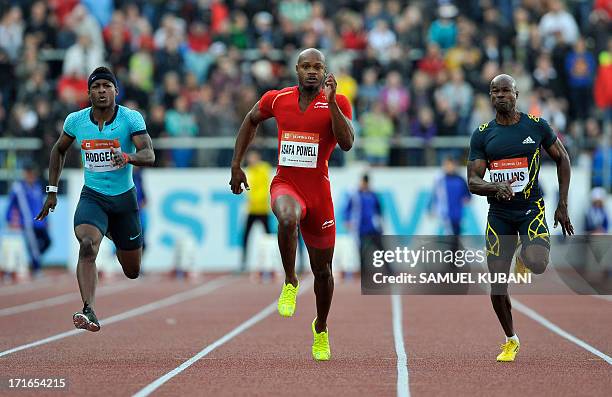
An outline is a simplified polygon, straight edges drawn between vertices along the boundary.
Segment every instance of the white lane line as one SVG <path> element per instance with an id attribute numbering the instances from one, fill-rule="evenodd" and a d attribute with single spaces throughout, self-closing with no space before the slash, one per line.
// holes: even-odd
<path id="1" fill-rule="evenodd" d="M 588 295 L 590 296 L 594 298 L 595 298 L 612 302 L 612 295 Z"/>
<path id="2" fill-rule="evenodd" d="M 101 326 L 108 325 L 170 306 L 207 294 L 229 283 L 234 277 L 230 276 L 226 276 L 211 281 L 197 287 L 165 298 L 127 311 L 107 318 L 100 321 Z M 4 357 L 13 353 L 28 349 L 52 342 L 84 332 L 84 330 L 76 329 L 64 332 L 30 343 L 22 345 L 0 352 L 0 357 Z"/>
<path id="3" fill-rule="evenodd" d="M 5 308 L 0 309 L 0 317 L 6 316 L 49 307 L 58 305 L 70 302 L 74 300 L 81 299 L 81 295 L 78 293 L 68 293 L 61 295 L 41 300 Z M 96 293 L 96 297 L 99 297 L 107 295 L 135 286 L 134 282 L 125 282 L 101 287 Z"/>
<path id="4" fill-rule="evenodd" d="M 601 358 L 609 364 L 612 365 L 612 358 L 594 347 L 575 336 L 567 332 L 532 309 L 513 298 L 512 299 L 512 307 L 517 309 L 520 312 L 557 334 L 595 355 Z"/>
<path id="5" fill-rule="evenodd" d="M 56 284 L 58 281 L 62 281 L 63 276 L 61 277 L 56 277 L 52 278 L 50 277 L 46 277 L 29 282 L 21 284 L 4 286 L 0 284 L 0 296 L 20 293 L 29 291 L 35 289 L 41 288 Z"/>
<path id="6" fill-rule="evenodd" d="M 408 368 L 407 357 L 404 344 L 402 316 L 402 310 L 401 295 L 391 295 L 394 340 L 397 359 L 397 397 L 410 397 Z"/>
<path id="7" fill-rule="evenodd" d="M 240 334 L 267 317 L 275 311 L 277 306 L 276 300 L 259 312 L 211 344 L 207 346 L 195 355 L 174 369 L 149 384 L 139 391 L 134 394 L 133 397 L 143 397 L 148 396 L 162 385 L 188 368 L 202 358 Z M 302 283 L 298 295 L 301 295 L 304 291 L 309 290 L 312 283 L 311 279 Z"/>

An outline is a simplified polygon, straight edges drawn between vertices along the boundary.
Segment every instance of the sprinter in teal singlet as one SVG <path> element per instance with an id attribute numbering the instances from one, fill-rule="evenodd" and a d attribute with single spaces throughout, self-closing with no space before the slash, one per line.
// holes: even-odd
<path id="1" fill-rule="evenodd" d="M 536 274 L 544 273 L 549 259 L 549 231 L 546 223 L 544 203 L 538 182 L 541 154 L 544 149 L 556 163 L 559 187 L 559 199 L 554 217 L 555 227 L 560 223 L 564 235 L 575 233 L 568 214 L 568 193 L 571 171 L 569 157 L 563 145 L 544 119 L 519 112 L 516 107 L 519 93 L 514 79 L 508 75 L 503 74 L 495 77 L 490 83 L 490 98 L 496 113 L 495 119 L 482 125 L 473 132 L 470 145 L 470 153 L 467 167 L 469 188 L 472 193 L 488 197 L 490 205 L 486 234 L 487 263 L 490 272 L 508 274 L 517 244 L 517 239 L 523 244 L 515 259 L 520 272 L 530 270 Z M 503 362 L 514 361 L 521 345 L 513 327 L 510 300 L 505 283 L 491 284 L 491 301 L 506 336 L 506 341 L 502 346 L 502 351 L 497 357 L 497 361 Z M 490 181 L 483 179 L 488 168 Z"/>
<path id="2" fill-rule="evenodd" d="M 84 306 L 83 311 L 73 314 L 73 321 L 76 327 L 96 332 L 101 328 L 94 311 L 97 274 L 95 262 L 101 241 L 105 235 L 113 240 L 119 261 L 126 276 L 132 279 L 139 277 L 143 239 L 134 184 L 132 177 L 132 165 L 151 166 L 155 160 L 151 139 L 146 130 L 144 119 L 137 111 L 115 104 L 115 98 L 118 94 L 117 83 L 114 74 L 106 67 L 98 67 L 88 78 L 88 91 L 91 107 L 69 114 L 64 123 L 63 131 L 51 152 L 49 168 L 49 182 L 47 199 L 37 219 L 44 219 L 56 206 L 59 179 L 67 150 L 76 141 L 81 150 L 85 180 L 74 218 L 74 231 L 80 245 L 77 269 L 77 277 Z"/>

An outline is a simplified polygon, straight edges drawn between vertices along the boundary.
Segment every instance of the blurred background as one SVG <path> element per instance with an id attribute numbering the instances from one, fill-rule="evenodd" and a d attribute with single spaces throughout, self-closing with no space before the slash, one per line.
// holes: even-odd
<path id="1" fill-rule="evenodd" d="M 144 170 L 137 180 L 146 231 L 145 271 L 171 268 L 182 261 L 204 270 L 245 269 L 260 261 L 257 252 L 244 256 L 245 241 L 258 241 L 267 226 L 273 233 L 276 222 L 254 224 L 254 235 L 244 239 L 249 214 L 265 219 L 271 214 L 254 199 L 232 196 L 227 185 L 234 140 L 243 117 L 265 91 L 296 84 L 294 66 L 300 49 L 316 46 L 326 54 L 329 71 L 336 75 L 339 91 L 352 102 L 357 145 L 348 154 L 336 149 L 330 162 L 340 237 L 366 233 L 357 216 L 377 218 L 377 233 L 395 234 L 456 232 L 481 235 L 485 224 L 486 201 L 452 189 L 441 195 L 438 187 L 454 175 L 464 178 L 471 131 L 494 117 L 488 96 L 488 83 L 497 73 L 509 73 L 517 80 L 520 110 L 547 119 L 570 153 L 574 170 L 570 206 L 572 218 L 580 234 L 608 233 L 607 205 L 612 177 L 611 135 L 612 107 L 612 2 L 608 0 L 457 0 L 451 1 L 345 0 L 313 2 L 301 0 L 186 0 L 123 1 L 119 0 L 0 0 L 0 209 L 3 213 L 3 260 L 7 262 L 20 243 L 29 254 L 14 261 L 34 261 L 46 265 L 76 266 L 71 219 L 82 184 L 81 156 L 75 144 L 67 158 L 58 208 L 46 225 L 27 221 L 27 212 L 36 213 L 38 185 L 44 188 L 50 150 L 61 131 L 66 114 L 87 106 L 87 77 L 99 64 L 111 67 L 119 80 L 119 103 L 142 112 L 157 153 L 157 168 Z M 254 145 L 270 175 L 276 164 L 276 127 L 273 119 L 260 126 Z M 381 212 L 355 215 L 349 203 L 363 191 L 363 173 L 369 173 L 369 188 L 381 199 Z M 547 201 L 547 216 L 551 227 L 557 192 L 555 165 L 544 155 L 541 178 Z"/>

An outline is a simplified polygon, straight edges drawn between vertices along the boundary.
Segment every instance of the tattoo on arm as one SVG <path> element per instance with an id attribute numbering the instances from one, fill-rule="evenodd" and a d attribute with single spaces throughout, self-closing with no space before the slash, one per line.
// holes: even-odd
<path id="1" fill-rule="evenodd" d="M 136 153 L 130 155 L 130 163 L 139 166 L 150 166 L 154 164 L 155 159 L 155 155 L 153 150 L 153 146 L 151 138 L 149 134 L 145 133 L 146 134 L 141 134 L 132 136 L 132 141 L 137 150 Z"/>

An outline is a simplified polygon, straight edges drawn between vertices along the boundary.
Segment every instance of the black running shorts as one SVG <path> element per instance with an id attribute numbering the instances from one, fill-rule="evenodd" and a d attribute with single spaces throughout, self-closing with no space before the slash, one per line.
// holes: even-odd
<path id="1" fill-rule="evenodd" d="M 121 250 L 132 250 L 141 248 L 143 244 L 143 238 L 135 187 L 124 193 L 114 196 L 109 196 L 99 193 L 88 187 L 84 186 L 81 193 L 80 198 L 74 217 L 74 227 L 83 224 L 89 224 L 98 228 L 103 235 L 110 235 L 117 248 Z"/>
<path id="2" fill-rule="evenodd" d="M 550 248 L 550 235 L 545 216 L 545 208 L 543 199 L 540 198 L 527 208 L 523 209 L 507 209 L 494 206 L 489 209 L 486 236 L 486 243 L 487 255 L 489 258 L 496 257 L 507 260 L 511 260 L 517 246 L 517 233 L 524 247 L 535 243 Z"/>

